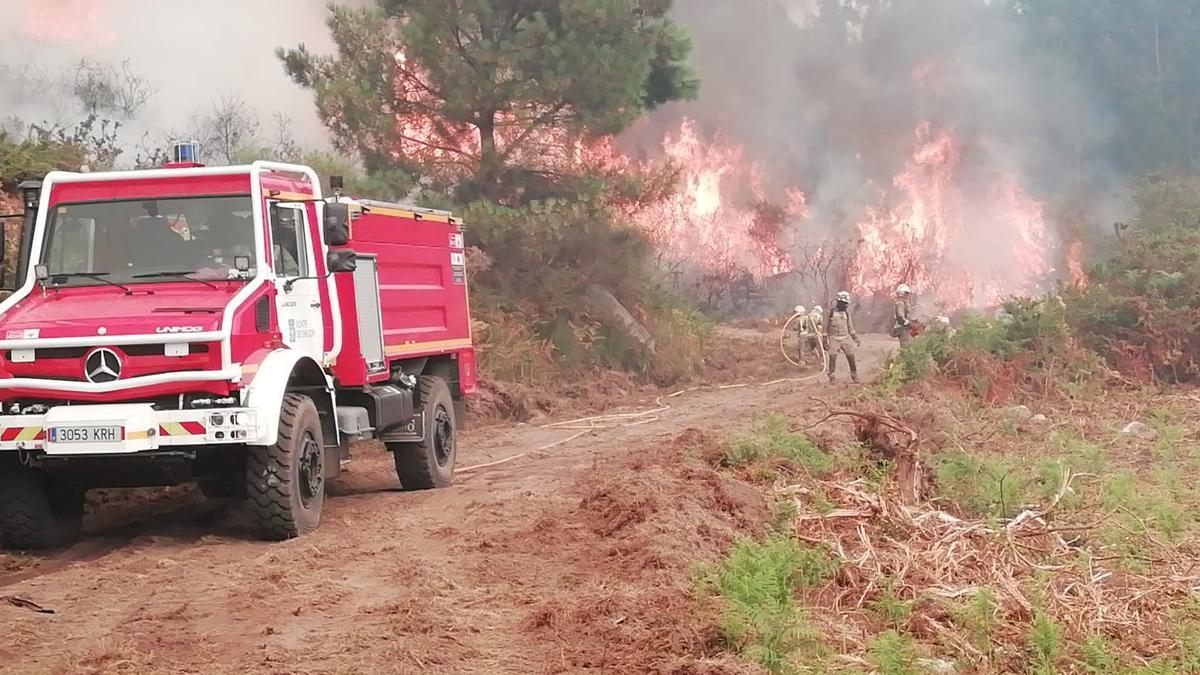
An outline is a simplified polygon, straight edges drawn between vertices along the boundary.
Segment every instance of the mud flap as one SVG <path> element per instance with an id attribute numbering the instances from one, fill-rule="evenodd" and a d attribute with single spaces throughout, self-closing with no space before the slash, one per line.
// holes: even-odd
<path id="1" fill-rule="evenodd" d="M 466 400 L 461 396 L 454 399 L 454 411 L 457 430 L 461 432 L 468 429 L 468 419 L 466 407 Z"/>
<path id="2" fill-rule="evenodd" d="M 349 443 L 344 441 L 339 445 L 332 446 L 326 445 L 323 450 L 324 457 L 323 470 L 323 475 L 325 479 L 330 479 L 339 475 L 343 461 L 349 460 Z"/>

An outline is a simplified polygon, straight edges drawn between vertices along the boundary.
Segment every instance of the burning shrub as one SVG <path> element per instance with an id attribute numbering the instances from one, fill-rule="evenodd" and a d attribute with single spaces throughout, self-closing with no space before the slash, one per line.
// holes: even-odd
<path id="1" fill-rule="evenodd" d="M 1097 370 L 1093 355 L 1081 347 L 1072 336 L 1067 319 L 1066 303 L 1059 296 L 1051 295 L 1040 299 L 1016 298 L 1006 303 L 1000 319 L 988 319 L 978 315 L 968 316 L 956 331 L 935 330 L 924 333 L 885 365 L 882 381 L 884 388 L 892 390 L 936 375 L 964 387 L 988 402 L 1003 402 L 1019 389 L 1032 388 L 1044 393 L 1068 382 L 1075 383 L 1091 379 Z"/>
<path id="2" fill-rule="evenodd" d="M 1194 381 L 1200 373 L 1200 336 L 1194 328 L 1200 323 L 1200 230 L 1200 180 L 1150 176 L 1139 183 L 1135 196 L 1139 211 L 1132 226 L 1117 225 L 1117 239 L 1111 258 L 1092 269 L 1090 286 L 1071 292 L 1068 303 L 1070 324 L 1083 341 L 1123 373 L 1141 382 L 1162 381 L 1171 382 Z"/>

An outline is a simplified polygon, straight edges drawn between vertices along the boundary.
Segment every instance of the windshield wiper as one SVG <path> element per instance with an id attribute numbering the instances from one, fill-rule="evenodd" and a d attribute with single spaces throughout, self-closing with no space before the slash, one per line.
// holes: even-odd
<path id="1" fill-rule="evenodd" d="M 105 284 L 119 288 L 124 291 L 126 295 L 133 295 L 133 290 L 126 286 L 109 280 L 104 278 L 112 274 L 109 272 L 71 272 L 69 273 L 60 273 L 50 274 L 49 277 L 56 282 L 55 286 L 59 285 L 58 279 L 65 280 L 79 277 L 91 279 Z"/>
<path id="2" fill-rule="evenodd" d="M 218 286 L 208 281 L 190 276 L 197 272 L 193 270 L 191 271 L 163 271 L 135 274 L 130 278 L 137 279 L 164 277 L 178 278 L 202 284 L 214 289 L 218 289 Z"/>

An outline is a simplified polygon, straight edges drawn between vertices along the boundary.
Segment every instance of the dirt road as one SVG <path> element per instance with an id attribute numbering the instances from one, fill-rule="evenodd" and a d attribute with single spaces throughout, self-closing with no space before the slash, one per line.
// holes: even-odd
<path id="1" fill-rule="evenodd" d="M 771 410 L 793 410 L 829 386 L 814 380 L 693 392 L 669 400 L 671 408 L 628 425 L 539 450 L 576 432 L 525 426 L 472 430 L 461 443 L 459 466 L 492 462 L 524 451 L 529 455 L 461 478 L 451 490 L 400 493 L 388 455 L 366 444 L 332 491 L 319 532 L 297 540 L 272 544 L 252 541 L 232 506 L 206 502 L 195 492 L 167 494 L 155 502 L 118 508 L 120 519 L 90 519 L 88 539 L 65 552 L 42 560 L 0 557 L 0 596 L 17 596 L 53 611 L 52 615 L 0 602 L 0 669 L 9 672 L 269 672 L 273 673 L 440 672 L 500 673 L 665 670 L 732 672 L 744 668 L 718 655 L 692 618 L 686 575 L 695 558 L 718 554 L 739 531 L 753 530 L 767 517 L 760 498 L 741 492 L 710 470 L 682 466 L 680 433 L 727 433 Z M 891 342 L 881 337 L 867 340 L 865 370 Z M 764 349 L 775 337 L 759 335 Z"/>

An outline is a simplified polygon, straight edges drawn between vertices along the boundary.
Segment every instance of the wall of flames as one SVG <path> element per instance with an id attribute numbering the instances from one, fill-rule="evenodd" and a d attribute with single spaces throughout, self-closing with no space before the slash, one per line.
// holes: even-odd
<path id="1" fill-rule="evenodd" d="M 693 122 L 686 119 L 662 141 L 662 154 L 681 169 L 678 195 L 637 215 L 635 220 L 668 257 L 708 271 L 745 270 L 762 279 L 794 270 L 791 251 L 826 239 L 830 232 L 853 249 L 845 258 L 851 261 L 844 275 L 852 291 L 862 296 L 888 295 L 902 282 L 911 286 L 934 306 L 948 311 L 996 306 L 1011 295 L 1036 294 L 1051 281 L 1061 263 L 1065 282 L 1083 283 L 1082 247 L 1076 241 L 1063 245 L 1048 227 L 1044 205 L 1034 198 L 1014 173 L 964 159 L 971 147 L 948 130 L 924 121 L 913 133 L 911 155 L 896 175 L 876 191 L 872 201 L 850 208 L 845 222 L 822 222 L 809 208 L 801 186 L 788 187 L 783 202 L 786 226 L 774 231 L 761 228 L 758 217 L 765 196 L 763 171 L 741 147 L 719 132 L 704 138 Z"/>
<path id="2" fill-rule="evenodd" d="M 694 266 L 696 272 L 732 273 L 743 269 L 760 276 L 783 273 L 791 269 L 792 261 L 776 229 L 768 226 L 762 206 L 768 203 L 761 167 L 746 158 L 744 150 L 718 133 L 711 138 L 703 138 L 694 122 L 684 119 L 676 131 L 668 133 L 661 144 L 662 156 L 680 171 L 678 192 L 663 201 L 641 208 L 632 215 L 633 219 L 667 258 Z M 808 211 L 803 191 L 788 190 L 780 215 L 788 219 L 803 219 Z"/>
<path id="3" fill-rule="evenodd" d="M 795 271 L 798 250 L 820 242 L 837 241 L 854 249 L 840 258 L 851 261 L 841 274 L 852 291 L 864 296 L 886 295 L 903 282 L 944 310 L 994 306 L 1010 295 L 1035 293 L 1057 274 L 1074 283 L 1084 283 L 1083 246 L 1077 241 L 1060 241 L 1048 224 L 1044 206 L 1035 199 L 1017 174 L 980 163 L 969 141 L 956 137 L 952 130 L 924 121 L 912 133 L 910 156 L 890 180 L 884 180 L 866 203 L 846 205 L 837 223 L 809 208 L 810 186 L 783 185 L 748 154 L 745 148 L 720 131 L 705 134 L 694 121 L 683 119 L 662 140 L 656 154 L 679 169 L 678 192 L 663 200 L 631 211 L 630 218 L 655 243 L 663 257 L 689 267 L 696 275 L 715 274 L 728 276 L 748 272 L 762 279 Z M 532 140 L 523 135 L 521 124 L 501 117 L 496 135 L 502 153 L 510 142 L 522 143 L 513 161 L 551 169 L 584 165 L 611 170 L 633 169 L 637 163 L 621 152 L 613 138 L 586 142 L 551 129 Z M 23 8 L 21 32 L 35 41 L 97 47 L 113 41 L 102 0 L 43 0 Z M 471 170 L 480 149 L 475 128 L 448 128 L 437 119 L 398 118 L 399 145 L 393 152 L 426 160 L 426 165 L 450 178 Z M 425 96 L 420 76 L 397 51 L 396 95 L 409 100 Z M 937 94 L 940 86 L 935 68 L 919 67 L 912 73 L 916 84 Z"/>

